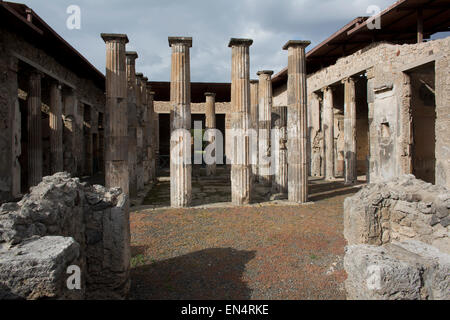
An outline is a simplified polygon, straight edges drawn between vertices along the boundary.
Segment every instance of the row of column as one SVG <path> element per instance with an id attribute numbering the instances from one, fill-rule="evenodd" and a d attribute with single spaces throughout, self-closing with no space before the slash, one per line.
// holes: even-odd
<path id="1" fill-rule="evenodd" d="M 250 82 L 250 69 L 249 48 L 253 41 L 249 39 L 232 38 L 228 45 L 232 50 L 231 95 L 231 129 L 241 134 L 233 134 L 231 176 L 232 202 L 237 205 L 248 204 L 251 200 L 252 172 L 258 170 L 258 176 L 262 184 L 270 184 L 271 180 L 271 132 L 272 94 L 271 79 L 272 71 L 258 71 L 259 80 L 258 85 Z M 287 163 L 281 159 L 276 160 L 279 167 L 278 175 L 274 180 L 277 184 L 276 190 L 285 191 L 285 177 L 287 173 L 289 201 L 302 203 L 307 201 L 306 110 L 306 88 L 305 47 L 310 43 L 306 41 L 290 41 L 282 48 L 288 51 L 288 107 L 286 111 L 280 110 L 279 126 L 283 128 L 283 121 L 287 120 L 287 137 L 288 145 L 286 149 L 286 135 L 280 133 L 280 154 L 287 155 Z M 192 196 L 191 173 L 191 162 L 186 160 L 190 153 L 191 141 L 190 130 L 191 120 L 190 97 L 190 66 L 189 49 L 192 45 L 192 38 L 182 37 L 169 37 L 169 44 L 172 50 L 171 91 L 171 158 L 170 169 L 171 207 L 185 207 L 190 205 Z M 249 129 L 259 128 L 258 147 L 258 165 L 252 168 Z M 213 123 L 214 106 L 212 94 L 207 94 L 207 127 L 212 129 Z M 257 108 L 258 116 L 252 118 Z M 207 172 L 215 169 L 208 167 Z M 175 158 L 183 161 L 174 161 Z"/>
<path id="2" fill-rule="evenodd" d="M 90 110 L 90 124 L 85 133 L 88 139 L 83 139 L 83 104 L 77 100 L 76 91 L 71 88 L 64 88 L 57 80 L 51 80 L 49 88 L 50 95 L 49 110 L 50 152 L 50 174 L 66 170 L 74 175 L 93 174 L 93 163 L 94 153 L 100 153 L 98 123 L 98 111 L 92 108 Z M 42 118 L 41 114 L 42 98 L 42 85 L 43 73 L 32 69 L 28 74 L 28 94 L 27 98 L 28 120 L 28 187 L 35 186 L 41 182 L 43 175 L 43 166 Z M 92 140 L 94 134 L 97 141 Z M 86 161 L 83 153 L 86 153 Z"/>
<path id="3" fill-rule="evenodd" d="M 355 79 L 352 77 L 348 77 L 342 80 L 344 86 L 344 178 L 346 184 L 353 184 L 357 181 L 356 142 L 356 98 Z M 333 92 L 331 86 L 322 88 L 323 98 L 316 94 L 311 97 L 316 100 L 311 103 L 319 104 L 322 100 L 322 131 L 324 135 L 323 149 L 322 154 L 324 173 L 325 179 L 332 180 L 335 178 L 334 139 L 334 111 Z"/>
<path id="4" fill-rule="evenodd" d="M 106 44 L 106 115 L 105 142 L 106 146 L 105 169 L 105 183 L 107 187 L 120 187 L 123 191 L 131 196 L 135 196 L 139 190 L 143 189 L 144 185 L 153 181 L 156 177 L 156 158 L 155 145 L 156 141 L 155 116 L 153 104 L 154 94 L 146 77 L 141 73 L 137 73 L 135 64 L 138 54 L 132 51 L 126 52 L 126 46 L 128 39 L 125 34 L 101 34 Z"/>

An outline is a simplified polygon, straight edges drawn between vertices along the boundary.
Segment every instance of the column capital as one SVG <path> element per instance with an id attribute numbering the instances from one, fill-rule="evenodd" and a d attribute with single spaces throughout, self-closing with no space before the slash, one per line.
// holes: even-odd
<path id="1" fill-rule="evenodd" d="M 143 75 L 142 79 L 146 85 L 147 81 L 148 83 L 148 77 L 144 76 Z"/>
<path id="2" fill-rule="evenodd" d="M 235 38 L 231 38 L 229 42 L 228 47 L 239 46 L 251 46 L 253 42 L 253 40 L 251 39 Z"/>
<path id="3" fill-rule="evenodd" d="M 311 42 L 307 40 L 290 40 L 283 46 L 283 50 L 286 50 L 291 47 L 297 47 L 306 48 L 309 44 L 310 46 Z"/>
<path id="4" fill-rule="evenodd" d="M 250 82 L 250 84 L 259 84 L 259 80 L 255 79 L 251 79 Z"/>
<path id="5" fill-rule="evenodd" d="M 341 81 L 341 83 L 351 82 L 354 83 L 356 82 L 356 80 L 354 76 L 348 76 L 350 77 L 343 78 Z"/>
<path id="6" fill-rule="evenodd" d="M 207 97 L 215 97 L 216 95 L 216 93 L 209 92 L 206 92 L 203 94 Z"/>
<path id="7" fill-rule="evenodd" d="M 273 75 L 274 72 L 271 70 L 260 70 L 262 71 L 258 71 L 257 74 L 258 76 L 263 75 L 269 75 L 269 76 Z"/>
<path id="8" fill-rule="evenodd" d="M 143 73 L 136 73 L 135 75 L 138 80 L 141 81 L 142 81 L 144 76 L 143 77 Z"/>
<path id="9" fill-rule="evenodd" d="M 181 44 L 190 47 L 192 47 L 192 37 L 177 37 L 169 36 L 168 39 L 169 45 L 170 47 L 175 44 Z"/>
<path id="10" fill-rule="evenodd" d="M 326 86 L 322 88 L 321 91 L 324 92 L 328 91 L 332 91 L 334 89 L 330 86 Z"/>
<path id="11" fill-rule="evenodd" d="M 135 64 L 135 60 L 139 57 L 137 53 L 138 52 L 132 51 L 126 51 L 126 55 L 127 63 L 130 64 Z"/>
<path id="12" fill-rule="evenodd" d="M 125 43 L 125 44 L 129 42 L 128 38 L 126 34 L 107 33 L 101 33 L 101 36 L 105 43 L 112 42 L 118 42 Z"/>

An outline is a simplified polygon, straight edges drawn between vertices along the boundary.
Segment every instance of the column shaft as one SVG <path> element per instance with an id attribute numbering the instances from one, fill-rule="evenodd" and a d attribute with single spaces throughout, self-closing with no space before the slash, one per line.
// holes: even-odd
<path id="1" fill-rule="evenodd" d="M 258 177 L 259 173 L 258 171 L 259 143 L 259 101 L 258 97 L 259 89 L 259 80 L 250 80 L 250 106 L 251 128 L 255 136 L 253 137 L 256 142 L 254 148 L 251 153 L 252 175 L 252 182 L 258 181 Z"/>
<path id="2" fill-rule="evenodd" d="M 63 145 L 62 141 L 63 137 L 62 112 L 62 91 L 61 85 L 57 82 L 52 82 L 50 88 L 50 109 L 49 116 L 50 138 L 51 166 L 51 172 L 52 174 L 63 171 Z"/>
<path id="3" fill-rule="evenodd" d="M 333 94 L 330 86 L 323 89 L 324 96 L 323 99 L 323 118 L 324 140 L 324 152 L 325 160 L 324 158 L 325 168 L 325 179 L 333 179 L 335 175 L 334 168 L 334 119 L 333 98 Z"/>
<path id="4" fill-rule="evenodd" d="M 128 139 L 127 82 L 125 46 L 128 41 L 127 35 L 109 35 L 101 34 L 106 43 L 106 119 L 105 138 L 106 142 L 105 163 L 105 181 L 107 187 L 120 187 L 124 193 L 129 194 L 128 150 Z"/>
<path id="5" fill-rule="evenodd" d="M 137 74 L 138 82 L 137 80 L 138 92 L 137 106 L 136 113 L 137 117 L 136 136 L 137 137 L 136 144 L 136 173 L 137 191 L 142 190 L 144 186 L 144 156 L 145 158 L 144 149 L 144 109 L 146 105 L 147 101 L 146 85 L 146 81 L 143 76 L 141 72 Z"/>
<path id="6" fill-rule="evenodd" d="M 287 121 L 288 139 L 288 195 L 289 201 L 293 202 L 302 203 L 307 202 L 308 194 L 308 187 L 307 138 L 307 108 L 306 79 L 305 48 L 311 43 L 308 41 L 290 41 L 282 48 L 288 51 L 288 87 L 287 91 L 288 99 L 288 117 Z"/>
<path id="7" fill-rule="evenodd" d="M 37 72 L 32 72 L 29 77 L 28 84 L 28 96 L 27 100 L 28 108 L 28 177 L 29 187 L 35 186 L 41 182 L 43 171 L 42 134 L 41 97 L 41 74 Z"/>
<path id="8" fill-rule="evenodd" d="M 171 88 L 170 92 L 171 108 L 171 133 L 170 148 L 171 152 L 170 157 L 170 181 L 171 203 L 171 207 L 188 207 L 191 203 L 191 175 L 192 171 L 191 158 L 191 117 L 190 94 L 190 56 L 189 49 L 192 45 L 192 38 L 175 38 L 169 37 L 169 44 L 172 48 Z"/>
<path id="9" fill-rule="evenodd" d="M 216 130 L 216 125 L 215 102 L 215 93 L 205 93 L 206 99 L 206 125 L 205 123 L 206 130 Z M 211 155 L 215 158 L 214 163 L 206 165 L 206 175 L 208 176 L 216 174 L 216 163 L 217 159 L 215 159 L 216 151 L 215 149 L 213 154 Z M 215 136 L 212 131 L 208 132 L 207 141 L 211 144 L 215 144 Z"/>
<path id="10" fill-rule="evenodd" d="M 274 165 L 275 175 L 272 181 L 272 194 L 278 194 L 283 195 L 288 193 L 288 174 L 287 151 L 287 107 L 274 107 L 274 113 L 276 118 L 274 120 L 274 126 L 273 131 L 274 137 L 273 141 L 275 145 L 271 146 L 274 153 Z"/>
<path id="11" fill-rule="evenodd" d="M 355 81 L 351 77 L 344 80 L 344 150 L 344 169 L 345 183 L 350 184 L 355 183 L 357 179 L 356 164 L 356 104 Z"/>
<path id="12" fill-rule="evenodd" d="M 150 90 L 150 85 L 147 85 L 148 98 L 147 99 L 147 136 L 148 134 L 147 143 L 147 150 L 146 150 L 149 163 L 148 165 L 149 169 L 148 178 L 148 182 L 151 183 L 155 180 L 156 175 L 155 146 L 156 141 L 155 132 L 155 124 L 154 101 L 154 92 Z"/>
<path id="13" fill-rule="evenodd" d="M 261 71 L 256 74 L 259 76 L 258 105 L 258 146 L 259 181 L 261 184 L 267 186 L 271 184 L 272 171 L 271 166 L 271 123 L 272 101 L 272 91 L 271 76 L 274 71 Z"/>
<path id="14" fill-rule="evenodd" d="M 136 173 L 137 145 L 137 133 L 136 129 L 137 125 L 137 85 L 135 65 L 135 61 L 138 57 L 137 52 L 126 52 L 127 81 L 127 97 L 128 135 L 128 159 L 129 181 L 129 188 L 130 196 L 135 196 L 137 193 L 137 177 Z"/>
<path id="15" fill-rule="evenodd" d="M 250 127 L 250 66 L 249 47 L 253 41 L 249 39 L 231 39 L 229 45 L 232 49 L 231 99 L 231 106 L 232 112 L 231 116 L 232 144 L 231 186 L 232 190 L 232 202 L 236 205 L 248 204 L 251 200 L 251 175 L 250 152 L 250 139 L 248 130 Z"/>

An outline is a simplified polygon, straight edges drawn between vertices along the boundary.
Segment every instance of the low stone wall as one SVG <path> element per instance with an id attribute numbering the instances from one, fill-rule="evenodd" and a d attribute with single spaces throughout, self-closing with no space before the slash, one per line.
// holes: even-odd
<path id="1" fill-rule="evenodd" d="M 346 199 L 344 203 L 344 235 L 348 243 L 344 260 L 344 266 L 347 273 L 346 288 L 349 299 L 450 299 L 450 193 L 445 187 L 437 186 L 418 180 L 412 175 L 405 175 L 386 182 L 368 185 L 355 195 Z"/>
<path id="2" fill-rule="evenodd" d="M 362 244 L 383 245 L 394 240 L 399 241 L 414 239 L 434 246 L 450 255 L 450 192 L 445 187 L 433 185 L 417 179 L 412 175 L 404 175 L 384 183 L 370 184 L 353 196 L 346 199 L 344 203 L 344 235 L 349 245 Z"/>
<path id="3" fill-rule="evenodd" d="M 80 182 L 78 178 L 70 178 L 69 173 L 58 173 L 52 176 L 44 177 L 43 181 L 17 203 L 5 203 L 0 208 L 0 298 L 17 298 L 34 299 L 45 298 L 68 299 L 118 299 L 126 297 L 129 290 L 130 238 L 129 223 L 129 210 L 128 197 L 122 193 L 120 189 L 108 189 L 98 185 L 92 186 Z M 67 267 L 72 265 L 79 266 L 81 273 L 81 290 L 69 290 L 66 284 L 68 276 Z"/>

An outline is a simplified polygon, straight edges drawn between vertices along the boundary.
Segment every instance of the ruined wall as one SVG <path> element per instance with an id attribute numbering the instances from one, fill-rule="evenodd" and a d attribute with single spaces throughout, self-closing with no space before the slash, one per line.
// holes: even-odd
<path id="1" fill-rule="evenodd" d="M 100 299 L 109 298 L 116 299 L 125 297 L 129 289 L 130 240 L 128 198 L 118 188 L 108 189 L 98 185 L 92 186 L 80 182 L 78 178 L 70 178 L 69 173 L 58 173 L 52 176 L 44 177 L 43 181 L 17 203 L 5 203 L 0 208 L 0 298 L 22 298 L 30 299 L 51 298 L 62 299 L 75 298 Z M 81 290 L 68 290 L 66 283 L 67 275 L 66 270 L 69 265 L 77 265 L 81 270 Z M 20 250 L 23 254 L 17 255 Z"/>
<path id="2" fill-rule="evenodd" d="M 17 160 L 20 154 L 20 126 L 14 125 L 14 119 L 20 119 L 17 98 L 19 85 L 17 80 L 20 75 L 19 62 L 23 65 L 29 65 L 33 68 L 37 67 L 49 77 L 62 81 L 63 86 L 72 86 L 75 91 L 76 99 L 92 106 L 99 111 L 104 112 L 105 99 L 103 90 L 98 88 L 90 79 L 81 78 L 73 72 L 60 64 L 56 59 L 42 50 L 35 47 L 19 36 L 1 27 L 0 32 L 0 71 L 2 76 L 0 80 L 0 128 L 2 133 L 0 137 L 0 150 L 2 150 L 0 157 L 0 203 L 11 200 L 20 195 L 20 166 Z M 43 92 L 43 99 L 47 93 Z"/>
<path id="3" fill-rule="evenodd" d="M 344 236 L 348 243 L 344 260 L 344 266 L 348 275 L 345 285 L 349 299 L 450 299 L 450 280 L 448 276 L 450 271 L 450 191 L 444 187 L 430 184 L 416 178 L 412 175 L 404 175 L 385 182 L 365 186 L 361 191 L 345 200 L 344 205 Z"/>
<path id="4" fill-rule="evenodd" d="M 450 188 L 450 148 L 448 148 L 450 141 L 450 112 L 448 108 L 450 101 L 449 88 L 450 84 L 449 67 L 450 37 L 447 38 L 409 45 L 399 45 L 384 43 L 375 43 L 348 56 L 339 59 L 335 64 L 308 76 L 307 80 L 308 104 L 308 111 L 315 110 L 311 106 L 312 101 L 311 97 L 314 92 L 320 93 L 321 89 L 329 85 L 339 85 L 342 79 L 356 74 L 365 73 L 367 77 L 367 99 L 369 111 L 370 171 L 370 181 L 375 182 L 411 172 L 408 164 L 411 160 L 410 121 L 410 110 L 406 99 L 408 94 L 406 87 L 409 84 L 405 82 L 404 73 L 423 64 L 429 63 L 434 61 L 436 82 L 435 88 L 436 102 L 436 183 Z M 284 104 L 286 86 L 274 90 L 274 106 Z M 314 137 L 310 137 L 310 143 L 313 143 Z"/>

